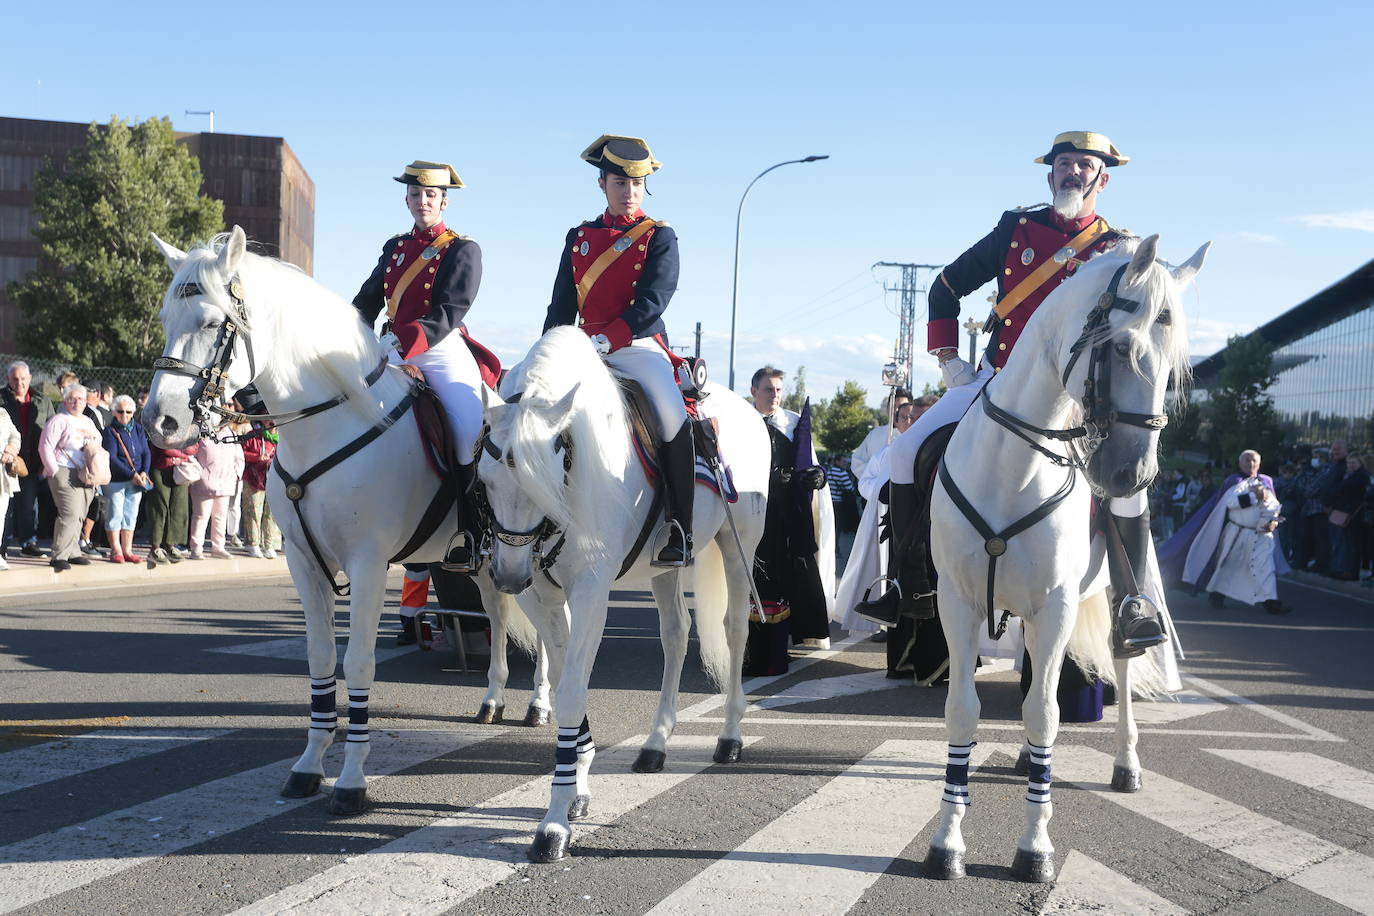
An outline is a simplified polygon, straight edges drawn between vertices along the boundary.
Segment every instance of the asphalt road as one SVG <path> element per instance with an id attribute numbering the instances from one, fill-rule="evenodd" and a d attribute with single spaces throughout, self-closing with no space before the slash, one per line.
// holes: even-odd
<path id="1" fill-rule="evenodd" d="M 459 672 L 449 651 L 385 653 L 372 694 L 371 811 L 353 819 L 332 818 L 323 799 L 280 800 L 276 790 L 304 743 L 307 686 L 295 592 L 285 578 L 158 592 L 139 587 L 0 599 L 0 912 L 83 914 L 368 913 L 834 913 L 879 914 L 1049 912 L 1374 913 L 1373 604 L 1285 585 L 1281 596 L 1298 610 L 1285 618 L 1173 596 L 1188 655 L 1181 701 L 1142 705 L 1140 749 L 1146 788 L 1131 797 L 1110 792 L 1111 723 L 1066 727 L 1056 746 L 1053 835 L 1060 878 L 1052 887 L 1017 884 L 1007 871 L 1024 818 L 1024 783 L 1010 769 L 1019 744 L 1017 675 L 1004 669 L 979 676 L 984 718 L 965 831 L 970 875 L 963 882 L 933 882 L 920 872 L 944 776 L 943 691 L 885 679 L 880 645 L 837 638 L 833 651 L 797 650 L 792 674 L 748 684 L 758 705 L 746 718 L 746 759 L 729 767 L 709 763 L 720 712 L 693 656 L 684 679 L 683 716 L 664 773 L 646 777 L 627 771 L 656 701 L 661 657 L 648 593 L 618 593 L 593 678 L 590 717 L 598 747 L 592 816 L 576 828 L 573 858 L 554 865 L 526 865 L 523 851 L 547 800 L 554 730 L 472 724 L 485 672 Z M 532 663 L 514 654 L 510 716 L 517 720 L 527 699 Z"/>

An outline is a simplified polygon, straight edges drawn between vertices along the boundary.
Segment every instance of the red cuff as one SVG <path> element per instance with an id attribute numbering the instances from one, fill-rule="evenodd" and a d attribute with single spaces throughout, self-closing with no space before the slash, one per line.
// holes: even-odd
<path id="1" fill-rule="evenodd" d="M 594 337 L 599 334 L 606 336 L 610 342 L 612 352 L 630 345 L 633 341 L 633 335 L 627 323 L 620 319 L 615 319 L 605 324 L 582 324 L 582 330 L 590 337 Z"/>
<path id="2" fill-rule="evenodd" d="M 393 327 L 393 331 L 401 344 L 400 351 L 403 359 L 409 359 L 425 352 L 429 349 L 427 340 L 420 326 L 416 323 L 408 323 L 399 327 Z"/>
<path id="3" fill-rule="evenodd" d="M 954 318 L 931 319 L 928 323 L 928 352 L 946 348 L 957 348 L 959 343 L 958 334 L 958 321 Z"/>

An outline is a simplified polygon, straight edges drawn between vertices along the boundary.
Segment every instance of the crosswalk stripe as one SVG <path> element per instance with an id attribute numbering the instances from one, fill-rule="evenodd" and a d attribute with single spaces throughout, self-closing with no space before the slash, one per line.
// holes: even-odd
<path id="1" fill-rule="evenodd" d="M 208 840 L 210 836 L 233 832 L 275 816 L 310 801 L 278 798 L 278 792 L 295 756 L 203 784 L 0 848 L 0 913 L 7 913 Z M 375 741 L 368 760 L 368 772 L 379 776 L 393 773 L 501 733 L 504 729 L 487 727 L 470 729 L 398 731 L 388 741 Z M 342 750 L 341 740 L 328 752 L 332 767 L 337 770 Z"/>
<path id="2" fill-rule="evenodd" d="M 442 913 L 527 866 L 526 849 L 548 804 L 550 779 L 543 775 L 455 816 L 439 819 L 392 842 L 351 859 L 235 912 L 232 916 L 260 916 L 355 913 L 420 915 Z M 592 774 L 592 815 L 574 825 L 574 843 L 709 767 L 716 739 L 708 736 L 678 736 L 670 741 L 668 769 L 654 775 L 628 772 L 646 737 L 639 736 L 598 752 Z M 757 739 L 745 738 L 746 746 Z"/>
<path id="3" fill-rule="evenodd" d="M 1370 809 L 1374 809 L 1374 774 L 1312 753 L 1221 749 L 1204 749 L 1209 753 L 1276 776 L 1334 797 Z"/>
<path id="4" fill-rule="evenodd" d="M 307 654 L 306 638 L 302 636 L 251 642 L 211 648 L 204 651 L 227 654 L 251 655 L 261 657 L 287 659 L 301 661 L 303 669 Z M 379 664 L 417 650 L 417 646 L 397 647 L 378 646 L 375 650 L 375 661 Z M 340 637 L 337 641 L 340 657 L 345 652 L 347 644 L 347 637 Z"/>
<path id="5" fill-rule="evenodd" d="M 1075 783 L 1095 794 L 1207 846 L 1230 855 L 1262 871 L 1295 884 L 1360 913 L 1374 913 L 1374 860 L 1195 788 L 1149 771 L 1143 771 L 1144 790 L 1138 793 L 1116 793 L 1102 782 L 1112 772 L 1113 758 L 1107 754 L 1080 746 L 1056 747 L 1054 775 L 1059 780 Z"/>
<path id="6" fill-rule="evenodd" d="M 0 794 L 12 792 L 104 767 L 121 763 L 195 742 L 227 735 L 229 730 L 119 728 L 82 733 L 0 755 Z"/>
<path id="7" fill-rule="evenodd" d="M 1187 916 L 1188 910 L 1181 908 L 1077 850 L 1070 850 L 1051 891 L 1040 911 L 1040 916 L 1066 916 L 1072 914 L 1130 913 L 1142 916 Z"/>
<path id="8" fill-rule="evenodd" d="M 805 912 L 840 913 L 848 911 L 883 873 L 937 811 L 944 788 L 946 746 L 944 742 L 890 739 L 691 879 L 649 911 L 654 916 L 715 913 L 726 900 L 731 911 L 760 916 Z M 997 746 L 979 744 L 969 761 L 975 770 Z M 1015 756 L 1016 747 L 999 748 Z"/>
<path id="9" fill-rule="evenodd" d="M 1347 739 L 1333 734 L 1280 711 L 1261 704 L 1250 698 L 1233 692 L 1216 683 L 1193 676 L 1183 679 L 1188 683 L 1213 696 L 1222 698 L 1236 705 L 1245 707 L 1255 712 L 1303 733 L 1310 740 L 1344 743 Z"/>

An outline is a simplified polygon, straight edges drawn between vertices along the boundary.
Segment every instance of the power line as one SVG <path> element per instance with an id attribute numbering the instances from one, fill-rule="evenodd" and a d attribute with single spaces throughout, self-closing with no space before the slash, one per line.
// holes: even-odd
<path id="1" fill-rule="evenodd" d="M 919 270 L 940 270 L 943 265 L 936 265 L 893 262 L 876 262 L 873 267 L 895 267 L 901 270 L 901 284 L 897 287 L 884 286 L 884 291 L 896 291 L 900 293 L 899 328 L 896 344 L 895 362 L 903 383 L 910 385 L 913 367 L 913 343 L 917 296 L 926 292 L 926 288 L 919 283 Z"/>

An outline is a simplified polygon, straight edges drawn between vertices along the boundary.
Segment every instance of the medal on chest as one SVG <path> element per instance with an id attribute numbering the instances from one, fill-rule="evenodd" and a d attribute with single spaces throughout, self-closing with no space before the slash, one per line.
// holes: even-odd
<path id="1" fill-rule="evenodd" d="M 623 252 L 631 246 L 632 240 L 627 234 L 616 240 L 612 246 L 615 251 L 619 252 Z"/>

